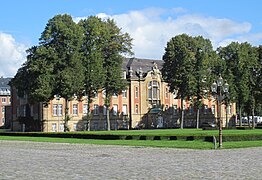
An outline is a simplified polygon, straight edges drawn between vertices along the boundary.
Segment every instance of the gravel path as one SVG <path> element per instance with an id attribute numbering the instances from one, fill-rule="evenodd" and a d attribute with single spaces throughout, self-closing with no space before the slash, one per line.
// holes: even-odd
<path id="1" fill-rule="evenodd" d="M 93 145 L 74 144 L 58 143 L 48 143 L 13 141 L 0 141 L 0 169 L 0 179 L 42 180 L 79 179 L 136 179 L 158 179 L 230 179 L 262 179 L 262 148 L 253 148 L 226 150 L 193 150 L 166 148 L 129 147 L 123 146 Z"/>

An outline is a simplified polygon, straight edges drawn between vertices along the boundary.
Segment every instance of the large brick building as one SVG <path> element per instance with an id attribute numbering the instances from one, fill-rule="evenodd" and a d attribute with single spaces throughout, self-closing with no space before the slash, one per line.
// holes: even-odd
<path id="1" fill-rule="evenodd" d="M 10 118 L 10 112 L 9 114 L 7 113 L 11 111 L 8 111 L 5 109 L 9 109 L 11 103 L 10 100 L 11 93 L 10 92 L 10 86 L 8 85 L 11 79 L 12 78 L 6 78 L 0 77 L 0 127 L 7 126 L 8 128 L 8 118 Z"/>
<path id="2" fill-rule="evenodd" d="M 181 109 L 181 100 L 176 98 L 175 94 L 169 92 L 169 87 L 163 80 L 159 68 L 161 68 L 163 61 L 159 60 L 155 60 L 131 58 L 124 59 L 123 66 L 123 76 L 128 82 L 128 87 L 117 96 L 112 97 L 110 105 L 110 120 L 112 129 L 128 129 L 137 127 L 144 128 L 172 128 L 180 126 L 179 113 Z M 33 105 L 28 104 L 26 96 L 21 98 L 17 96 L 16 91 L 13 86 L 12 93 L 12 129 L 15 131 L 42 131 L 46 132 L 57 131 L 63 131 L 64 108 L 65 104 L 64 99 L 56 97 L 47 105 L 41 103 Z M 69 109 L 70 119 L 68 124 L 71 131 L 84 130 L 87 125 L 87 101 L 84 96 L 81 102 L 75 98 L 69 102 Z M 104 96 L 102 91 L 99 91 L 90 106 L 91 113 L 90 130 L 100 130 L 107 129 L 106 112 L 104 105 Z M 203 122 L 213 122 L 217 121 L 217 105 L 215 99 L 211 98 L 202 100 L 203 106 L 200 113 L 200 127 Z M 184 127 L 196 127 L 196 109 L 186 100 L 183 107 L 185 111 L 184 122 Z M 224 104 L 222 107 L 222 116 L 224 127 L 227 123 L 232 125 L 235 121 L 235 104 L 231 104 L 226 112 Z M 228 121 L 225 120 L 227 116 Z"/>

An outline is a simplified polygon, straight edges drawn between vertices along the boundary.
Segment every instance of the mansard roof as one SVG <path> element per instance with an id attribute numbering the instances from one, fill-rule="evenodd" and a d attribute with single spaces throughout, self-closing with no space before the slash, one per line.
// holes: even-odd
<path id="1" fill-rule="evenodd" d="M 160 70 L 162 67 L 163 61 L 161 60 L 146 59 L 132 58 L 125 58 L 123 61 L 123 63 L 122 68 L 126 70 L 129 70 L 131 66 L 134 71 L 135 71 L 141 68 L 144 72 L 146 72 L 152 70 L 152 68 L 155 62 Z"/>
<path id="2" fill-rule="evenodd" d="M 10 95 L 10 86 L 8 85 L 11 79 L 12 78 L 6 78 L 0 77 L 0 95 Z"/>

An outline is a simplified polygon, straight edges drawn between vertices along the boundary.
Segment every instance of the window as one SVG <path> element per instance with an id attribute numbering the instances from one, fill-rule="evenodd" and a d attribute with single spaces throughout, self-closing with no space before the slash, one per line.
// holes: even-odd
<path id="1" fill-rule="evenodd" d="M 155 105 L 160 104 L 160 88 L 159 90 L 160 86 L 159 83 L 156 81 L 150 81 L 148 85 L 148 97 L 149 103 L 152 103 L 150 104 Z"/>
<path id="2" fill-rule="evenodd" d="M 215 105 L 212 105 L 211 110 L 213 115 L 214 113 L 215 115 Z"/>
<path id="3" fill-rule="evenodd" d="M 204 114 L 207 114 L 208 110 L 208 106 L 206 105 L 204 105 Z"/>
<path id="4" fill-rule="evenodd" d="M 118 98 L 116 97 L 118 96 L 116 92 L 114 92 L 113 95 L 114 98 Z"/>
<path id="5" fill-rule="evenodd" d="M 94 108 L 93 113 L 94 115 L 98 115 L 99 113 L 99 108 L 98 104 L 94 104 Z"/>
<path id="6" fill-rule="evenodd" d="M 78 104 L 73 104 L 73 115 L 78 115 Z"/>
<path id="7" fill-rule="evenodd" d="M 193 107 L 194 106 L 190 105 L 189 110 L 189 114 L 192 115 L 194 111 Z"/>
<path id="8" fill-rule="evenodd" d="M 6 103 L 6 98 L 2 98 L 2 103 Z"/>
<path id="9" fill-rule="evenodd" d="M 2 124 L 5 124 L 5 118 L 2 118 Z"/>
<path id="10" fill-rule="evenodd" d="M 232 107 L 233 106 L 229 105 L 227 107 L 227 114 L 232 114 Z"/>
<path id="11" fill-rule="evenodd" d="M 103 115 L 106 115 L 107 113 L 107 109 L 105 105 L 103 107 Z"/>
<path id="12" fill-rule="evenodd" d="M 122 92 L 122 96 L 123 98 L 127 98 L 127 90 L 123 90 Z"/>
<path id="13" fill-rule="evenodd" d="M 62 109 L 62 104 L 53 104 L 53 116 L 62 116 L 62 111 L 63 107 Z"/>
<path id="14" fill-rule="evenodd" d="M 135 98 L 138 98 L 138 87 L 135 87 Z"/>
<path id="15" fill-rule="evenodd" d="M 76 131 L 77 131 L 77 123 L 74 123 L 73 126 L 73 130 Z"/>
<path id="16" fill-rule="evenodd" d="M 56 124 L 57 123 L 52 123 L 52 132 L 56 132 L 57 131 Z"/>
<path id="17" fill-rule="evenodd" d="M 178 113 L 177 111 L 179 111 L 177 109 L 177 105 L 174 105 L 173 108 L 174 112 L 173 110 L 174 115 Z"/>
<path id="18" fill-rule="evenodd" d="M 114 104 L 113 107 L 113 115 L 115 115 L 116 117 L 118 110 L 118 105 Z"/>
<path id="19" fill-rule="evenodd" d="M 2 114 L 6 113 L 5 112 L 5 108 L 6 107 L 2 106 Z"/>
<path id="20" fill-rule="evenodd" d="M 84 104 L 83 107 L 83 114 L 87 114 L 88 110 L 88 104 Z"/>
<path id="21" fill-rule="evenodd" d="M 123 103 L 122 110 L 123 115 L 127 115 L 127 106 L 128 105 L 124 104 Z"/>
<path id="22" fill-rule="evenodd" d="M 136 104 L 135 107 L 135 113 L 138 114 L 139 112 L 138 108 L 138 104 Z"/>
<path id="23" fill-rule="evenodd" d="M 169 91 L 168 87 L 166 87 L 165 95 L 166 99 L 168 99 L 168 95 Z"/>
<path id="24" fill-rule="evenodd" d="M 64 132 L 64 124 L 60 124 L 60 132 Z"/>
<path id="25" fill-rule="evenodd" d="M 62 108 L 63 110 L 62 104 L 58 104 L 58 116 L 62 116 Z"/>

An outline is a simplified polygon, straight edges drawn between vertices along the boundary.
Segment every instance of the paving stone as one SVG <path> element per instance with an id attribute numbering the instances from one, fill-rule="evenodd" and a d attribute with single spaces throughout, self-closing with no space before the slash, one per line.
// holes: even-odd
<path id="1" fill-rule="evenodd" d="M 0 141 L 0 179 L 7 180 L 19 179 L 24 180 L 47 180 L 74 179 L 72 180 L 86 179 L 114 179 L 118 180 L 153 179 L 161 180 L 184 179 L 262 179 L 261 171 L 262 167 L 262 147 L 224 150 L 190 150 L 186 149 L 138 147 L 98 145 L 55 143 L 25 142 L 19 141 Z"/>

